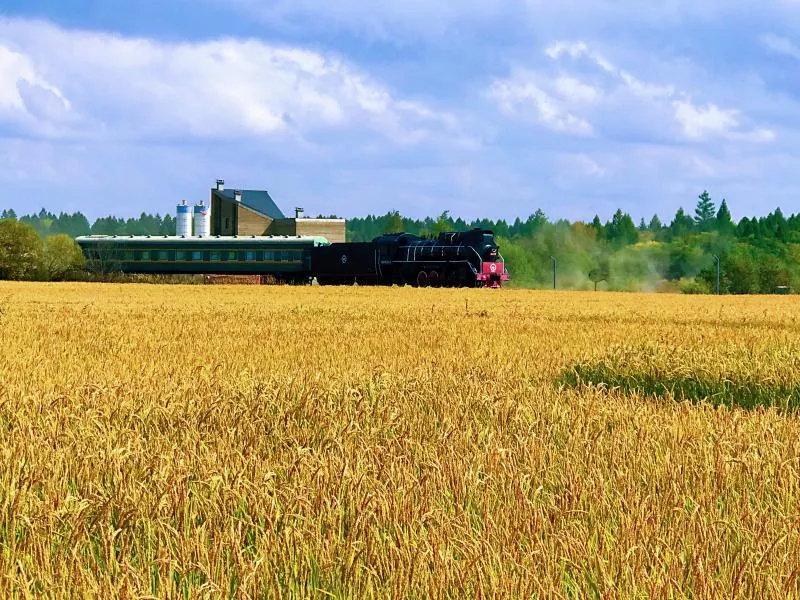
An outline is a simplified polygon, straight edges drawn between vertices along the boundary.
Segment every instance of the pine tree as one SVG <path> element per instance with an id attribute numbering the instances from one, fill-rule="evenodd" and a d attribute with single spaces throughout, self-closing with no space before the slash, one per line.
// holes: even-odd
<path id="1" fill-rule="evenodd" d="M 663 226 L 657 214 L 654 214 L 649 224 L 648 229 L 653 232 L 659 232 Z"/>
<path id="2" fill-rule="evenodd" d="M 400 233 L 404 232 L 404 223 L 399 211 L 392 211 L 386 215 L 386 225 L 384 229 L 384 233 Z"/>
<path id="3" fill-rule="evenodd" d="M 731 214 L 728 208 L 726 200 L 724 198 L 716 215 L 716 229 L 721 233 L 730 233 L 735 230 L 735 226 L 733 222 Z"/>
<path id="4" fill-rule="evenodd" d="M 699 198 L 695 212 L 695 222 L 702 231 L 706 231 L 711 228 L 716 214 L 715 206 L 708 192 L 704 191 L 698 198 Z"/>
<path id="5" fill-rule="evenodd" d="M 595 215 L 594 219 L 592 221 L 590 226 L 597 232 L 597 238 L 601 239 L 605 238 L 605 228 L 600 219 L 599 215 Z"/>
<path id="6" fill-rule="evenodd" d="M 613 216 L 611 222 L 606 225 L 606 238 L 614 245 L 620 247 L 627 245 L 635 244 L 638 240 L 638 233 L 635 225 L 630 215 L 623 213 L 621 209 L 618 209 Z"/>
<path id="7" fill-rule="evenodd" d="M 691 232 L 694 226 L 694 220 L 688 215 L 686 213 L 682 207 L 678 209 L 678 210 L 670 226 L 671 235 L 674 237 L 681 237 Z"/>

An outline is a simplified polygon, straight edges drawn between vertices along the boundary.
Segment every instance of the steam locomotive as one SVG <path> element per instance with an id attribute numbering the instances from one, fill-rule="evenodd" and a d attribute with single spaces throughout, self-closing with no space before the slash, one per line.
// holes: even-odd
<path id="1" fill-rule="evenodd" d="M 357 283 L 363 285 L 397 285 L 467 287 L 500 287 L 509 277 L 491 231 L 475 229 L 470 231 L 441 233 L 435 240 L 404 233 L 379 236 L 371 242 L 330 244 L 324 237 L 282 236 L 183 237 L 173 236 L 88 236 L 76 239 L 85 254 L 88 269 L 102 273 L 267 275 L 278 281 L 307 284 L 315 277 L 321 285 L 341 285 Z"/>
<path id="2" fill-rule="evenodd" d="M 314 247 L 311 251 L 311 263 L 314 274 L 321 285 L 332 285 L 356 283 L 364 285 L 376 285 L 409 284 L 420 287 L 488 287 L 497 288 L 510 278 L 491 231 L 479 229 L 469 231 L 441 233 L 436 239 L 426 239 L 407 233 L 383 235 L 370 242 L 358 243 L 343 243 Z"/>

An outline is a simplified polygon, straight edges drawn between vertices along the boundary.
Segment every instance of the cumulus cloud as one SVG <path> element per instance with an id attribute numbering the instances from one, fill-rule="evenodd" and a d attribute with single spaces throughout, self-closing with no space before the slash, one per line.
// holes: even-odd
<path id="1" fill-rule="evenodd" d="M 0 45 L 0 123 L 4 122 L 26 127 L 42 132 L 46 130 L 48 124 L 57 124 L 68 119 L 72 109 L 71 104 L 59 88 L 46 79 L 36 68 L 33 60 L 25 54 Z"/>
<path id="2" fill-rule="evenodd" d="M 697 140 L 704 140 L 717 136 L 733 140 L 760 142 L 770 142 L 776 138 L 775 132 L 765 128 L 758 128 L 746 130 L 742 129 L 740 121 L 741 117 L 739 110 L 729 109 L 722 109 L 712 103 L 705 106 L 696 106 L 687 100 L 676 100 L 673 104 L 675 112 L 675 117 L 687 138 Z"/>
<path id="3" fill-rule="evenodd" d="M 623 68 L 583 41 L 556 41 L 543 50 L 549 62 L 536 69 L 515 69 L 508 78 L 494 80 L 488 94 L 506 114 L 523 117 L 533 111 L 540 123 L 556 131 L 584 134 L 595 133 L 608 139 L 635 131 L 638 137 L 650 137 L 654 140 L 668 140 L 696 142 L 718 139 L 742 142 L 771 142 L 777 136 L 772 129 L 754 125 L 738 108 L 724 108 L 712 102 L 697 105 L 689 91 L 680 89 L 672 83 L 648 81 Z"/>
<path id="4" fill-rule="evenodd" d="M 73 114 L 72 131 L 74 135 L 153 139 L 186 136 L 199 138 L 285 136 L 303 136 L 311 132 L 348 128 L 365 129 L 399 143 L 414 143 L 434 131 L 453 131 L 457 126 L 455 118 L 411 99 L 399 97 L 365 73 L 337 56 L 249 39 L 223 39 L 194 43 L 167 43 L 149 39 L 62 29 L 45 23 L 22 21 L 1 21 L 0 30 L 0 113 L 8 120 L 11 112 L 24 114 L 30 124 L 59 121 L 65 112 Z"/>
<path id="5" fill-rule="evenodd" d="M 594 100 L 597 93 L 592 87 L 572 78 L 560 78 L 549 86 L 554 93 L 549 93 L 537 85 L 535 74 L 525 71 L 519 71 L 508 79 L 495 81 L 488 92 L 489 96 L 508 114 L 536 120 L 552 130 L 581 135 L 589 135 L 593 133 L 593 128 L 590 123 L 570 112 L 569 105 L 574 102 L 582 102 Z"/>

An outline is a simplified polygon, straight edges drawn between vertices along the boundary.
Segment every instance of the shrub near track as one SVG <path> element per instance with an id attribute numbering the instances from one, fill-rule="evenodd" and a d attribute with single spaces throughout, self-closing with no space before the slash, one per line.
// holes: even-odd
<path id="1" fill-rule="evenodd" d="M 596 387 L 560 388 L 553 385 L 571 365 L 598 362 L 619 346 L 676 348 L 652 357 L 652 365 L 678 354 L 693 368 L 703 364 L 719 373 L 731 373 L 737 356 L 744 374 L 780 373 L 799 338 L 791 298 L 711 298 L 513 291 L 59 284 L 0 284 L 0 594 L 4 597 L 417 597 L 784 597 L 798 594 L 800 426 L 792 414 L 767 407 L 746 411 L 656 399 Z"/>

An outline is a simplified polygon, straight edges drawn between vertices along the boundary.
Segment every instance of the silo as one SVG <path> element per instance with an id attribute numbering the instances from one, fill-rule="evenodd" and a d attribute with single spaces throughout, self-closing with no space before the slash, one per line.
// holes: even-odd
<path id="1" fill-rule="evenodd" d="M 184 199 L 177 207 L 176 230 L 176 236 L 191 237 L 192 233 L 192 215 L 191 208 Z"/>
<path id="2" fill-rule="evenodd" d="M 195 236 L 200 237 L 210 237 L 211 221 L 211 212 L 210 208 L 205 206 L 204 202 L 199 202 L 194 208 L 194 216 Z"/>

